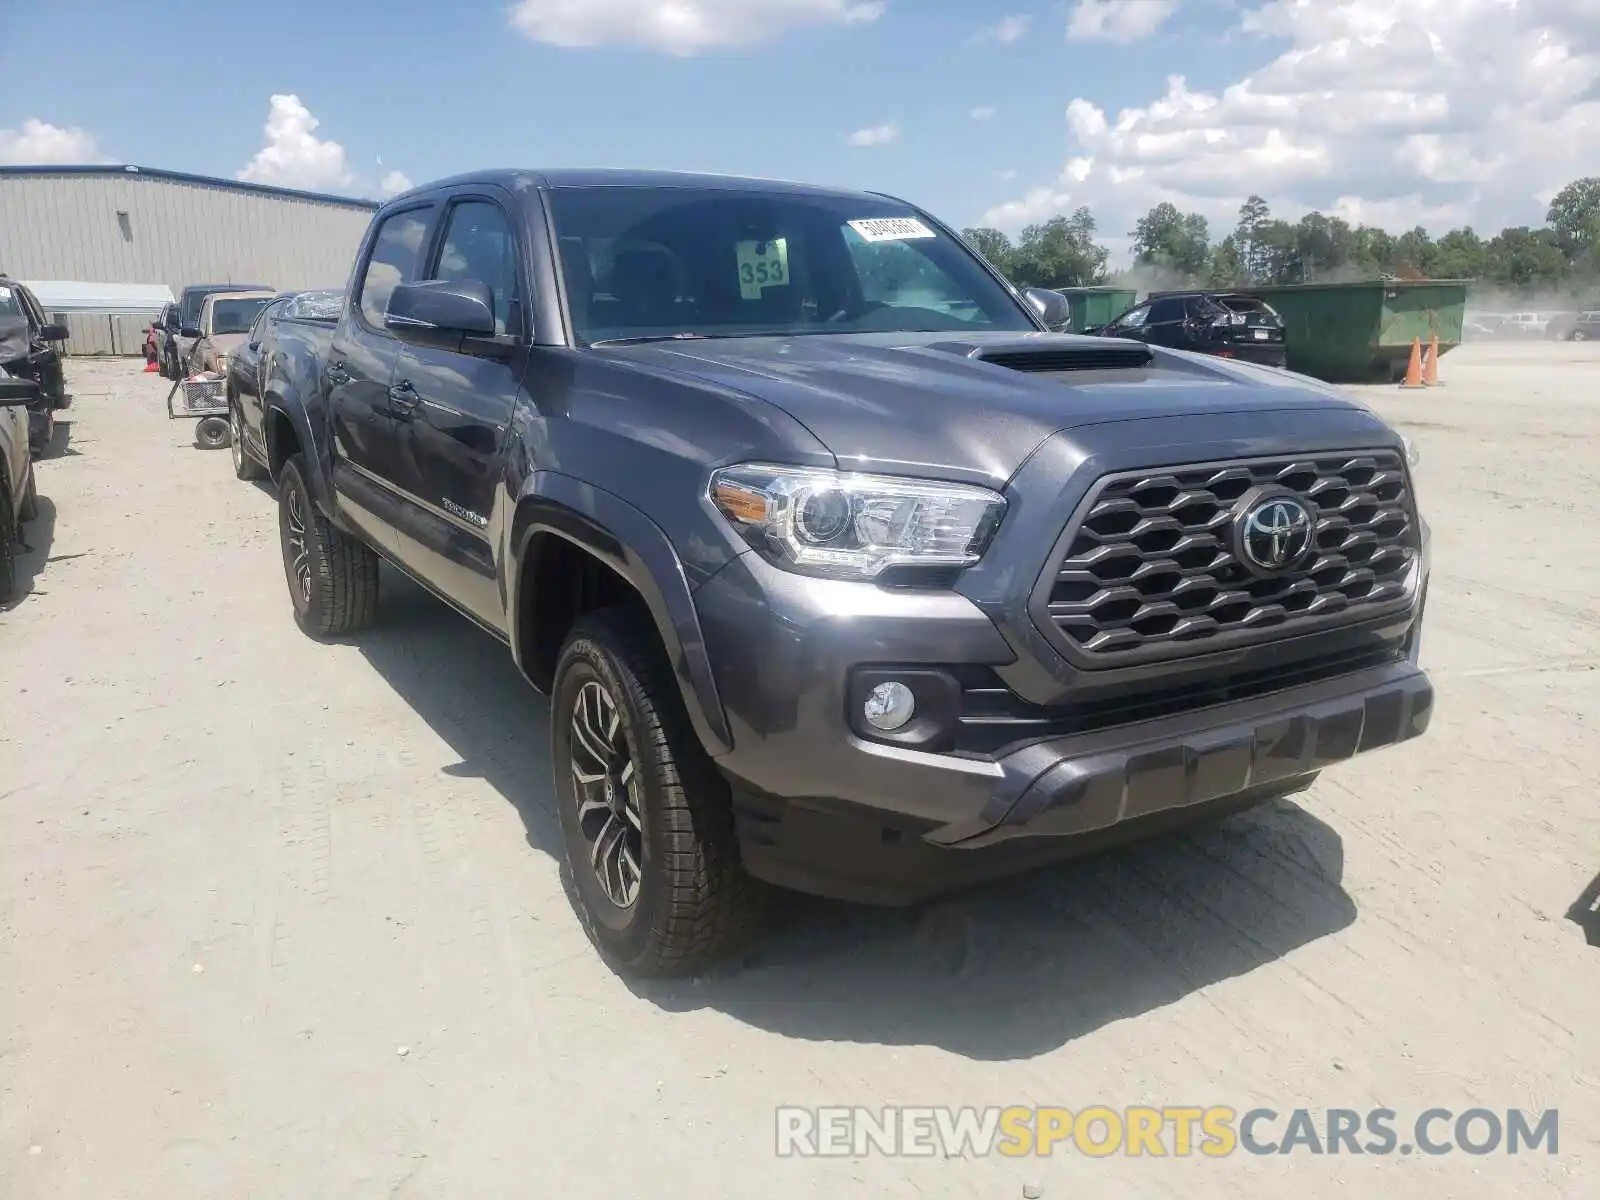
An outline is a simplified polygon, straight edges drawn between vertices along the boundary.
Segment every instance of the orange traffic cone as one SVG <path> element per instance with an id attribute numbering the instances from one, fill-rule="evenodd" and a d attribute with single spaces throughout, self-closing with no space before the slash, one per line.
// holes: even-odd
<path id="1" fill-rule="evenodd" d="M 1422 381 L 1424 385 L 1429 387 L 1440 386 L 1437 375 L 1437 362 L 1439 351 L 1437 333 L 1430 334 L 1430 341 Z"/>
<path id="2" fill-rule="evenodd" d="M 144 373 L 154 373 L 158 371 L 158 364 L 153 361 L 147 361 L 144 367 Z"/>
<path id="3" fill-rule="evenodd" d="M 1404 379 L 1400 386 L 1404 388 L 1423 388 L 1420 338 L 1414 337 L 1409 362 Z"/>

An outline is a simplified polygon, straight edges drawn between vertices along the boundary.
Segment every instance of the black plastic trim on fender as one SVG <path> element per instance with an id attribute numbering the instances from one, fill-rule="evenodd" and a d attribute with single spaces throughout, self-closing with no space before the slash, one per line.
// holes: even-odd
<path id="1" fill-rule="evenodd" d="M 514 657 L 520 665 L 523 661 L 519 590 L 528 546 L 536 534 L 547 533 L 562 537 L 599 559 L 629 582 L 645 600 L 666 650 L 693 726 L 708 753 L 715 757 L 732 750 L 731 735 L 718 693 L 691 592 L 682 564 L 665 532 L 644 513 L 616 495 L 585 482 L 553 472 L 540 472 L 526 479 L 510 529 L 509 568 L 506 573 L 508 623 Z"/>
<path id="2" fill-rule="evenodd" d="M 263 406 L 263 436 L 267 458 L 271 458 L 270 429 L 275 416 L 281 415 L 288 420 L 296 435 L 303 455 L 308 463 L 307 480 L 323 513 L 342 528 L 332 485 L 331 463 L 325 446 L 314 430 L 305 407 L 280 395 L 265 399 Z"/>

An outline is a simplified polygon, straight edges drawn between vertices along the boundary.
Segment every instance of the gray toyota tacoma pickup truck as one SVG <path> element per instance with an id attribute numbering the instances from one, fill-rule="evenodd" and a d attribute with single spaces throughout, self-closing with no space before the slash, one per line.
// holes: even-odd
<path id="1" fill-rule="evenodd" d="M 504 171 L 459 176 L 397 196 L 377 212 L 358 252 L 342 318 L 306 352 L 272 355 L 235 461 L 242 477 L 269 471 L 278 484 L 283 563 L 298 624 L 313 637 L 346 636 L 376 618 L 382 557 L 504 643 L 531 684 L 552 698 L 551 777 L 566 853 L 578 914 L 611 964 L 642 975 L 695 972 L 754 932 L 768 884 L 891 905 L 1303 790 L 1322 767 L 1423 733 L 1433 692 L 1417 661 L 1429 557 L 1406 441 L 1361 405 L 1308 377 L 1154 346 L 1048 332 L 1064 315 L 1059 295 L 1016 289 L 928 212 L 892 197 L 738 178 L 604 171 Z"/>

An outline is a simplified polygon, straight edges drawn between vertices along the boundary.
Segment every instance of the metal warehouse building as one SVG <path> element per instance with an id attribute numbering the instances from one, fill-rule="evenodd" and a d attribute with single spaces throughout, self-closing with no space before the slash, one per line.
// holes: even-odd
<path id="1" fill-rule="evenodd" d="M 23 282 L 73 281 L 75 294 L 94 284 L 164 284 L 175 296 L 188 284 L 240 281 L 287 289 L 342 286 L 376 202 L 133 166 L 0 166 L 0 272 Z M 99 318 L 66 314 L 73 336 L 68 348 L 77 353 L 136 353 L 143 326 L 153 314 L 114 314 L 109 307 Z"/>

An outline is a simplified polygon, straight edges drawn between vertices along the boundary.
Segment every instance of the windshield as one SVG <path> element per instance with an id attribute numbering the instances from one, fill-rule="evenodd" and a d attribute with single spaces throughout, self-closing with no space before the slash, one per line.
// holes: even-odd
<path id="1" fill-rule="evenodd" d="M 857 198 L 709 189 L 599 186 L 554 188 L 550 200 L 572 320 L 581 342 L 678 334 L 724 337 L 833 332 L 1036 331 L 1019 304 L 956 239 L 931 227 L 901 203 Z"/>
<path id="2" fill-rule="evenodd" d="M 26 314 L 21 305 L 20 299 L 14 290 L 10 286 L 0 285 L 0 318 L 25 318 Z"/>
<path id="3" fill-rule="evenodd" d="M 231 334 L 240 334 L 248 332 L 261 310 L 272 301 L 272 296 L 252 299 L 224 299 L 213 301 L 210 333 L 214 335 Z"/>

